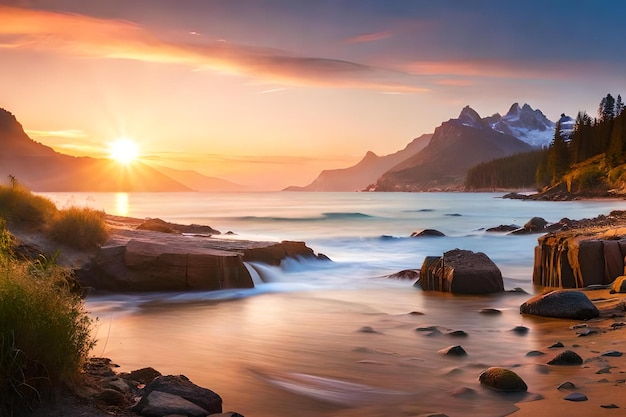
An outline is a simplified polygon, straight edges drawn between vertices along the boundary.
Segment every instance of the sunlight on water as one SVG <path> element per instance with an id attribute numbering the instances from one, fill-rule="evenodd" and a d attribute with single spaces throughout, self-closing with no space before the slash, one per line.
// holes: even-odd
<path id="1" fill-rule="evenodd" d="M 623 208 L 623 201 L 553 203 L 503 200 L 496 194 L 396 193 L 303 193 L 215 194 L 202 193 L 130 194 L 49 194 L 56 202 L 79 201 L 111 214 L 161 218 L 171 222 L 207 224 L 222 231 L 235 231 L 237 238 L 305 241 L 310 248 L 331 258 L 330 262 L 287 260 L 277 267 L 252 262 L 245 265 L 254 277 L 255 288 L 208 292 L 93 296 L 86 301 L 91 312 L 100 318 L 94 354 L 114 358 L 123 371 L 151 366 L 166 374 L 184 374 L 200 385 L 211 388 L 223 397 L 225 410 L 235 410 L 249 416 L 347 416 L 416 415 L 435 411 L 453 416 L 500 417 L 515 411 L 515 403 L 534 396 L 498 396 L 481 388 L 476 378 L 488 366 L 513 367 L 531 387 L 538 382 L 557 385 L 561 377 L 541 375 L 540 359 L 526 357 L 526 352 L 550 345 L 550 323 L 521 316 L 518 308 L 534 290 L 530 280 L 537 235 L 519 236 L 485 232 L 486 228 L 506 224 L 522 225 L 536 215 L 554 223 L 564 217 L 585 218 Z M 528 292 L 472 297 L 427 293 L 413 287 L 411 282 L 386 278 L 403 269 L 419 269 L 425 257 L 456 248 L 485 252 L 502 270 L 506 290 L 519 287 Z M 451 345 L 462 345 L 469 356 L 455 359 L 437 352 Z M 442 231 L 446 237 L 415 239 L 409 234 L 428 227 Z M 499 309 L 500 315 L 485 315 L 479 312 L 486 307 Z M 511 330 L 520 325 L 528 327 L 530 332 L 521 335 Z M 449 333 L 460 329 L 468 335 L 460 338 Z"/>

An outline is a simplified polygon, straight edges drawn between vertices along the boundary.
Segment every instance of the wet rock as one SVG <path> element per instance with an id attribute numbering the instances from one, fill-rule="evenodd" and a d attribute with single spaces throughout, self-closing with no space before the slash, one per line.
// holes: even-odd
<path id="1" fill-rule="evenodd" d="M 569 401 L 578 402 L 587 401 L 588 399 L 588 397 L 582 393 L 575 392 L 577 393 L 568 394 L 564 399 Z"/>
<path id="2" fill-rule="evenodd" d="M 184 399 L 193 403 L 207 411 L 207 414 L 222 412 L 222 400 L 220 396 L 211 390 L 196 385 L 183 375 L 173 376 L 175 375 L 159 376 L 144 388 L 144 397 L 154 391 L 158 391 L 182 397 Z"/>
<path id="3" fill-rule="evenodd" d="M 529 328 L 524 326 L 515 326 L 511 331 L 517 334 L 524 335 L 528 333 L 529 332 Z"/>
<path id="4" fill-rule="evenodd" d="M 557 387 L 558 390 L 569 389 L 575 389 L 576 387 L 574 383 L 567 381 L 562 383 Z"/>
<path id="5" fill-rule="evenodd" d="M 403 270 L 390 275 L 388 275 L 388 278 L 394 279 L 405 280 L 415 280 L 419 279 L 419 270 L 413 270 L 409 269 L 407 270 Z"/>
<path id="6" fill-rule="evenodd" d="M 209 413 L 201 407 L 177 395 L 159 391 L 153 391 L 148 394 L 143 396 L 139 403 L 132 410 L 137 411 L 143 415 L 149 417 L 159 417 L 171 415 L 182 415 L 190 417 L 206 417 Z"/>
<path id="7" fill-rule="evenodd" d="M 96 399 L 107 405 L 120 406 L 128 405 L 128 400 L 124 394 L 114 389 L 104 389 L 97 394 Z"/>
<path id="8" fill-rule="evenodd" d="M 450 356 L 455 356 L 459 357 L 463 356 L 467 356 L 467 352 L 459 345 L 454 345 L 456 346 L 450 346 L 445 348 L 438 351 L 439 354 Z"/>
<path id="9" fill-rule="evenodd" d="M 358 332 L 365 333 L 374 333 L 376 334 L 381 333 L 377 331 L 370 326 L 362 326 L 358 331 Z"/>
<path id="10" fill-rule="evenodd" d="M 609 350 L 611 351 L 607 351 L 601 354 L 601 356 L 614 357 L 620 357 L 624 354 L 622 352 L 613 350 Z"/>
<path id="11" fill-rule="evenodd" d="M 455 337 L 467 337 L 468 335 L 465 331 L 461 330 L 457 330 L 447 333 L 447 335 Z"/>
<path id="12" fill-rule="evenodd" d="M 520 313 L 548 317 L 581 320 L 586 320 L 598 317 L 600 313 L 598 309 L 584 293 L 580 291 L 576 291 L 555 290 L 544 294 L 540 294 L 528 300 L 520 306 Z"/>
<path id="13" fill-rule="evenodd" d="M 501 225 L 494 227 L 493 227 L 486 229 L 486 232 L 511 232 L 520 228 L 520 226 L 513 224 L 509 225 Z"/>
<path id="14" fill-rule="evenodd" d="M 529 357 L 541 356 L 545 354 L 545 353 L 540 351 L 534 350 L 532 351 L 528 351 L 530 352 L 526 353 L 526 356 Z"/>
<path id="15" fill-rule="evenodd" d="M 557 356 L 547 363 L 550 365 L 583 365 L 583 360 L 576 352 L 569 350 L 565 350 L 557 355 Z"/>
<path id="16" fill-rule="evenodd" d="M 161 373 L 153 368 L 149 367 L 146 367 L 126 373 L 119 375 L 123 378 L 128 380 L 135 381 L 142 384 L 148 384 L 161 375 Z"/>
<path id="17" fill-rule="evenodd" d="M 437 230 L 433 229 L 425 229 L 411 233 L 411 237 L 443 237 L 446 235 L 445 234 Z"/>
<path id="18" fill-rule="evenodd" d="M 479 311 L 480 314 L 491 315 L 497 315 L 501 314 L 501 311 L 497 309 L 493 308 L 484 308 L 480 310 Z"/>
<path id="19" fill-rule="evenodd" d="M 565 345 L 561 342 L 557 342 L 547 348 L 563 348 L 564 346 Z"/>
<path id="20" fill-rule="evenodd" d="M 491 367 L 481 373 L 479 377 L 480 383 L 496 391 L 511 392 L 523 392 L 527 391 L 527 384 L 514 372 L 505 368 L 495 367 Z"/>
<path id="21" fill-rule="evenodd" d="M 455 249 L 444 253 L 442 257 L 426 257 L 420 270 L 420 283 L 423 291 L 433 291 L 450 292 L 460 294 L 483 294 L 500 292 L 504 291 L 502 276 L 500 270 L 487 255 L 481 252 L 476 253 L 468 250 Z"/>
<path id="22" fill-rule="evenodd" d="M 611 403 L 612 404 L 601 404 L 600 406 L 601 408 L 612 409 L 616 409 L 620 407 L 615 404 Z"/>

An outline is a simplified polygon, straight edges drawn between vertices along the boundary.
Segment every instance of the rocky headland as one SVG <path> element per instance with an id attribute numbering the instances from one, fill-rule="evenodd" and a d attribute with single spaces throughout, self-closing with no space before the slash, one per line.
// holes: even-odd
<path id="1" fill-rule="evenodd" d="M 17 240 L 16 252 L 27 258 L 36 258 L 41 254 L 49 258 L 58 251 L 58 263 L 73 270 L 82 288 L 91 291 L 130 292 L 215 290 L 237 288 L 253 288 L 254 284 L 252 276 L 255 272 L 248 269 L 244 262 L 258 262 L 276 266 L 285 258 L 308 258 L 328 260 L 324 255 L 317 254 L 303 242 L 289 241 L 276 242 L 243 240 L 225 237 L 218 231 L 206 225 L 184 225 L 169 223 L 159 219 L 138 219 L 106 215 L 106 221 L 109 231 L 109 239 L 98 248 L 87 251 L 80 251 L 67 247 L 59 248 L 59 244 L 46 238 L 43 234 L 27 230 L 11 229 Z"/>

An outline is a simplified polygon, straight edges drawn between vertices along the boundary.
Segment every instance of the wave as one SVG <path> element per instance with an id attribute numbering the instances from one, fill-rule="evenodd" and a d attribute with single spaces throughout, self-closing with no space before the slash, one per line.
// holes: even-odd
<path id="1" fill-rule="evenodd" d="M 262 221 L 279 222 L 308 222 L 313 221 L 336 220 L 365 219 L 377 218 L 374 216 L 358 212 L 324 212 L 320 216 L 298 217 L 261 216 L 242 216 L 233 218 L 234 220 L 250 222 Z"/>

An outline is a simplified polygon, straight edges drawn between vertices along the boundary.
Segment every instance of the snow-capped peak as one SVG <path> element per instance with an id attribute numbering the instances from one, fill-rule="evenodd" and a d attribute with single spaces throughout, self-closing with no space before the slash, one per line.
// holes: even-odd
<path id="1" fill-rule="evenodd" d="M 512 135 L 535 147 L 547 146 L 553 140 L 555 123 L 551 121 L 538 109 L 534 110 L 532 107 L 525 103 L 521 108 L 518 103 L 514 103 L 510 108 L 506 115 L 499 120 L 492 120 L 491 127 L 495 130 Z"/>
<path id="2" fill-rule="evenodd" d="M 476 128 L 482 128 L 486 127 L 485 123 L 477 112 L 469 106 L 465 106 L 462 110 L 459 116 L 456 120 L 463 125 Z"/>

